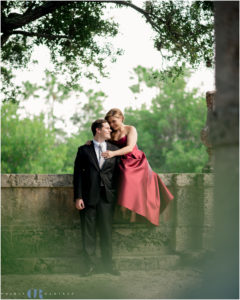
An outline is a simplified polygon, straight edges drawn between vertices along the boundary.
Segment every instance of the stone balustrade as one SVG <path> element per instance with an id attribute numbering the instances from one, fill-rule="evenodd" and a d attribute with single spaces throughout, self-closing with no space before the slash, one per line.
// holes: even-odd
<path id="1" fill-rule="evenodd" d="M 73 197 L 72 175 L 16 174 L 3 174 L 1 178 L 2 186 L 2 213 L 1 217 L 2 223 L 2 273 L 40 273 L 53 272 L 62 273 L 66 272 L 71 273 L 78 272 L 84 265 L 83 257 L 81 251 L 81 232 L 79 214 L 74 206 Z M 204 253 L 212 250 L 212 238 L 214 233 L 213 214 L 214 205 L 213 200 L 213 174 L 185 174 L 159 174 L 162 179 L 172 192 L 175 198 L 160 217 L 160 226 L 156 227 L 148 223 L 142 218 L 138 217 L 137 222 L 133 224 L 123 217 L 119 206 L 115 211 L 113 229 L 113 247 L 114 259 L 119 269 L 144 269 L 169 268 L 181 263 L 181 258 L 191 253 Z"/>

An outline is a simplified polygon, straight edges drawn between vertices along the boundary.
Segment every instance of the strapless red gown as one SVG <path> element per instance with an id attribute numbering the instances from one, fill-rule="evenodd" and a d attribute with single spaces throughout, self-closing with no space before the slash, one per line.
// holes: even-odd
<path id="1" fill-rule="evenodd" d="M 161 214 L 168 204 L 174 197 L 163 182 L 157 173 L 153 172 L 144 153 L 136 145 L 133 150 L 133 151 L 125 155 L 121 156 L 120 169 L 120 184 L 118 198 L 118 204 L 145 217 L 147 219 L 154 225 L 159 225 L 159 216 L 161 211 Z M 127 136 L 125 136 L 119 140 L 114 142 L 119 148 L 125 147 L 127 142 Z"/>

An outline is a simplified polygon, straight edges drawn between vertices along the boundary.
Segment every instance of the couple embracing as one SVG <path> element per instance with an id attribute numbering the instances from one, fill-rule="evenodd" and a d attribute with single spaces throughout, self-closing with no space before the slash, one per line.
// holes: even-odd
<path id="1" fill-rule="evenodd" d="M 121 206 L 124 214 L 128 208 L 131 212 L 131 221 L 135 220 L 137 214 L 142 216 L 155 225 L 159 225 L 159 215 L 173 198 L 173 196 L 157 174 L 153 172 L 147 160 L 145 155 L 137 146 L 137 130 L 132 126 L 123 124 L 124 118 L 122 112 L 118 109 L 112 109 L 106 114 L 105 119 L 99 119 L 92 123 L 93 141 L 89 142 L 85 145 L 79 147 L 75 161 L 74 170 L 74 197 L 75 205 L 80 213 L 83 249 L 88 267 L 85 275 L 90 275 L 96 273 L 96 230 L 98 229 L 100 237 L 100 242 L 101 254 L 104 271 L 113 275 L 119 275 L 119 272 L 112 263 L 112 224 L 114 208 L 116 202 Z"/>

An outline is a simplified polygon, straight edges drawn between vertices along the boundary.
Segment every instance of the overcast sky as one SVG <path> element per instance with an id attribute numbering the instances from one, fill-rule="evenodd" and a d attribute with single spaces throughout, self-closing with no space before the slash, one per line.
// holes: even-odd
<path id="1" fill-rule="evenodd" d="M 85 90 L 92 88 L 97 91 L 102 90 L 107 95 L 107 99 L 103 104 L 106 111 L 116 106 L 124 111 L 126 106 L 139 107 L 144 103 L 149 104 L 154 94 L 154 90 L 148 89 L 144 90 L 136 99 L 134 95 L 129 88 L 134 82 L 129 79 L 133 73 L 133 68 L 139 65 L 146 67 L 151 67 L 159 69 L 161 65 L 161 55 L 153 46 L 152 38 L 154 34 L 151 28 L 137 12 L 129 8 L 117 9 L 109 10 L 111 15 L 119 24 L 119 35 L 112 40 L 115 48 L 123 48 L 124 54 L 118 58 L 116 63 L 108 65 L 108 70 L 110 74 L 109 78 L 103 78 L 97 86 L 95 82 L 83 81 Z M 39 65 L 30 68 L 31 70 L 18 72 L 16 80 L 18 82 L 27 80 L 40 83 L 44 75 L 44 70 L 51 68 L 49 57 L 48 49 L 42 46 L 35 48 L 32 59 L 38 59 Z M 214 71 L 203 67 L 193 74 L 189 81 L 188 88 L 198 87 L 203 96 L 208 91 L 214 89 Z M 73 115 L 76 110 L 77 100 L 73 98 L 66 101 L 61 105 L 56 103 L 55 110 L 56 115 L 62 117 L 66 120 L 67 124 L 66 130 L 70 133 L 76 130 L 68 120 Z M 40 111 L 44 111 L 44 102 L 39 99 L 31 99 L 24 104 L 24 110 L 33 114 L 39 114 Z"/>

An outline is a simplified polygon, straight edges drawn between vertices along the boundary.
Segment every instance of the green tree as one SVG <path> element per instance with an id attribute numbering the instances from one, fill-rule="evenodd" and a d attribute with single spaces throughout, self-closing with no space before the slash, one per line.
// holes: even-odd
<path id="1" fill-rule="evenodd" d="M 106 95 L 101 91 L 95 92 L 95 91 L 91 89 L 87 91 L 83 91 L 83 92 L 87 98 L 87 103 L 84 104 L 79 106 L 79 108 L 74 114 L 71 119 L 74 125 L 78 125 L 80 131 L 89 131 L 91 124 L 93 121 L 102 117 L 103 119 L 104 115 L 103 102 L 105 101 L 106 97 Z"/>
<path id="2" fill-rule="evenodd" d="M 72 90 L 60 83 L 53 73 L 46 71 L 45 83 L 42 85 L 33 84 L 28 81 L 23 83 L 23 85 L 20 97 L 24 101 L 31 97 L 35 97 L 37 102 L 40 96 L 40 92 L 44 93 L 46 100 L 47 113 L 36 116 L 27 117 L 23 119 L 19 117 L 19 109 L 21 109 L 20 103 L 4 102 L 2 108 L 2 172 L 7 173 L 73 173 L 73 164 L 78 147 L 86 142 L 87 140 L 92 139 L 91 127 L 91 123 L 96 119 L 104 116 L 103 106 L 102 104 L 106 97 L 104 93 L 100 91 L 97 92 L 92 90 L 85 91 L 77 85 L 75 87 L 76 92 L 81 92 L 80 97 L 88 98 L 86 103 L 80 104 L 76 112 L 72 117 L 73 124 L 78 126 L 78 132 L 69 137 L 60 129 L 56 128 L 55 124 L 58 119 L 54 113 L 54 103 L 57 101 L 61 103 L 70 96 Z"/>
<path id="3" fill-rule="evenodd" d="M 48 70 L 45 70 L 45 75 L 43 79 L 43 84 L 41 85 L 33 84 L 29 81 L 23 82 L 23 89 L 19 96 L 26 100 L 30 98 L 30 97 L 39 98 L 41 93 L 41 97 L 45 99 L 45 106 L 44 104 L 45 112 L 45 118 L 49 129 L 56 132 L 59 138 L 66 136 L 66 133 L 61 129 L 56 127 L 56 122 L 59 121 L 64 124 L 65 120 L 56 116 L 54 110 L 56 103 L 62 103 L 75 93 L 75 96 L 78 97 L 78 93 L 82 92 L 81 86 L 77 84 L 73 84 L 71 88 L 67 86 L 62 82 L 60 82 L 57 76 L 52 72 Z"/>
<path id="4" fill-rule="evenodd" d="M 62 173 L 66 151 L 66 145 L 57 145 L 55 133 L 45 127 L 44 122 L 44 116 L 42 115 L 31 118 L 27 117 L 23 119 L 20 118 L 18 112 L 18 104 L 6 103 L 2 107 L 1 145 L 2 167 L 2 173 Z"/>
<path id="5" fill-rule="evenodd" d="M 88 132 L 82 132 L 75 134 L 72 135 L 65 140 L 64 144 L 63 144 L 66 150 L 64 160 L 63 162 L 62 173 L 73 174 L 74 160 L 75 160 L 78 148 L 80 146 L 86 143 L 86 141 L 92 139 L 90 128 L 89 127 Z"/>
<path id="6" fill-rule="evenodd" d="M 65 83 L 70 85 L 84 75 L 82 66 L 92 66 L 99 70 L 101 75 L 104 75 L 105 60 L 110 56 L 113 62 L 121 51 L 118 49 L 114 50 L 106 37 L 115 37 L 118 31 L 118 25 L 111 19 L 107 19 L 103 14 L 115 4 L 118 8 L 125 7 L 135 10 L 145 18 L 146 22 L 150 24 L 155 34 L 154 45 L 161 52 L 162 56 L 171 62 L 173 67 L 168 74 L 179 73 L 186 62 L 196 67 L 202 60 L 208 66 L 213 65 L 213 49 L 214 43 L 213 20 L 213 1 L 195 1 L 187 3 L 183 1 L 144 1 L 142 8 L 128 1 L 17 1 L 2 1 L 1 10 L 2 25 L 1 29 L 2 35 L 2 58 L 4 65 L 3 75 L 7 84 L 11 78 L 11 67 L 25 67 L 30 60 L 32 50 L 34 45 L 45 45 L 49 48 L 56 72 L 69 75 Z M 93 71 L 86 74 L 91 78 L 97 74 Z M 105 37 L 104 41 L 98 37 Z"/>
<path id="7" fill-rule="evenodd" d="M 196 95 L 197 90 L 190 91 L 186 91 L 186 82 L 190 74 L 185 69 L 185 75 L 178 78 L 173 82 L 168 78 L 160 82 L 159 78 L 160 74 L 152 69 L 147 69 L 139 66 L 135 70 L 138 77 L 138 83 L 130 88 L 137 94 L 143 84 L 150 88 L 154 87 L 157 88 L 157 94 L 148 110 L 145 105 L 140 109 L 134 110 L 130 108 L 125 111 L 126 121 L 130 124 L 136 126 L 139 135 L 138 140 L 138 145 L 146 154 L 153 169 L 159 172 L 201 172 L 207 160 L 206 150 L 200 139 L 200 130 L 204 127 L 206 119 L 206 110 L 205 99 Z"/>
<path id="8" fill-rule="evenodd" d="M 83 92 L 87 98 L 87 102 L 79 107 L 72 117 L 71 119 L 74 125 L 78 125 L 78 132 L 65 140 L 65 144 L 67 149 L 66 156 L 63 169 L 66 173 L 73 173 L 73 163 L 79 146 L 85 144 L 87 141 L 92 139 L 91 125 L 94 120 L 104 117 L 104 112 L 103 103 L 106 97 L 104 93 L 100 91 L 96 92 L 91 89 L 89 91 Z"/>
<path id="9" fill-rule="evenodd" d="M 98 2 L 76 1 L 3 1 L 1 13 L 2 19 L 2 42 L 3 60 L 8 61 L 16 67 L 25 65 L 29 60 L 31 51 L 34 45 L 44 44 L 50 49 L 52 61 L 63 71 L 66 67 L 71 73 L 76 73 L 76 67 L 78 70 L 81 63 L 88 65 L 92 64 L 98 67 L 101 72 L 103 66 L 102 61 L 106 55 L 111 53 L 109 45 L 100 46 L 94 38 L 101 35 L 112 36 L 116 35 L 117 31 L 117 26 L 114 21 L 103 20 L 103 10 L 104 5 Z"/>

